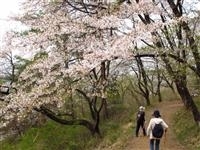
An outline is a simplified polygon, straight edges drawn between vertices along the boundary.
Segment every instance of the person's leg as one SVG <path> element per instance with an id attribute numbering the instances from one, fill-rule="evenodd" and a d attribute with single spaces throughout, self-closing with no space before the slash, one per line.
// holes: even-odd
<path id="1" fill-rule="evenodd" d="M 136 129 L 136 137 L 138 137 L 139 130 L 140 126 L 139 122 L 137 122 Z"/>
<path id="2" fill-rule="evenodd" d="M 144 124 L 144 122 L 142 123 L 143 135 L 146 136 L 146 130 Z"/>
<path id="3" fill-rule="evenodd" d="M 155 142 L 155 150 L 159 150 L 160 140 L 161 139 L 156 139 Z"/>
<path id="4" fill-rule="evenodd" d="M 150 150 L 154 150 L 154 139 L 150 139 Z"/>

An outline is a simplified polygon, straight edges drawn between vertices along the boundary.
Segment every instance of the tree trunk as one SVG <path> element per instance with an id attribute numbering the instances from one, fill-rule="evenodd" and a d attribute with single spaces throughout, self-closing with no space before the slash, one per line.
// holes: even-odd
<path id="1" fill-rule="evenodd" d="M 162 59 L 165 63 L 166 64 L 166 68 L 169 73 L 172 77 L 176 86 L 178 92 L 183 102 L 187 109 L 191 110 L 193 115 L 194 121 L 198 124 L 200 124 L 200 112 L 199 112 L 197 107 L 193 100 L 193 98 L 191 96 L 187 87 L 186 81 L 185 81 L 186 79 L 184 75 L 179 75 L 174 72 L 173 71 L 173 70 L 170 64 L 169 65 L 169 61 L 166 57 L 162 57 Z"/>
<path id="2" fill-rule="evenodd" d="M 160 76 L 160 71 L 158 63 L 158 59 L 155 59 L 156 64 L 157 78 L 158 82 L 157 80 L 158 84 L 157 82 L 157 89 L 156 93 L 158 96 L 158 101 L 161 102 L 162 100 L 161 92 L 160 89 L 162 81 L 161 74 Z"/>
<path id="3" fill-rule="evenodd" d="M 191 110 L 193 115 L 193 117 L 196 123 L 199 124 L 200 124 L 200 112 L 199 112 L 197 107 L 193 100 L 192 96 L 191 96 L 187 87 L 181 80 L 176 80 L 175 82 L 177 89 L 178 92 L 181 97 L 182 100 L 187 109 Z"/>
<path id="4" fill-rule="evenodd" d="M 145 72 L 144 66 L 140 57 L 135 57 L 136 59 L 137 64 L 138 68 L 138 73 L 139 71 L 138 76 L 138 86 L 142 94 L 146 101 L 146 104 L 149 106 L 150 105 L 149 92 L 147 78 L 146 70 Z"/>

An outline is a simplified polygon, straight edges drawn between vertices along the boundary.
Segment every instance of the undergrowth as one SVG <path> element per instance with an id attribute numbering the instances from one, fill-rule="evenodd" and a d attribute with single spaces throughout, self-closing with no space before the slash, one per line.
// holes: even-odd
<path id="1" fill-rule="evenodd" d="M 123 136 L 123 130 L 122 126 L 131 120 L 128 116 L 133 112 L 121 108 L 121 111 L 118 106 L 118 112 L 111 116 L 112 118 L 104 121 L 100 126 L 102 133 L 102 138 L 92 136 L 89 131 L 85 128 L 80 126 L 70 126 L 62 125 L 50 120 L 40 127 L 34 127 L 30 128 L 22 135 L 16 138 L 10 138 L 1 142 L 0 143 L 0 150 L 93 150 L 98 147 L 100 148 L 107 147 L 111 145 L 116 142 L 118 138 Z"/>
<path id="2" fill-rule="evenodd" d="M 187 150 L 200 150 L 200 127 L 194 122 L 192 114 L 190 111 L 184 108 L 180 109 L 175 115 L 174 120 L 174 130 L 176 134 L 178 139 L 183 145 L 187 147 Z M 199 109 L 200 107 L 200 102 L 196 100 L 197 101 L 195 101 Z"/>

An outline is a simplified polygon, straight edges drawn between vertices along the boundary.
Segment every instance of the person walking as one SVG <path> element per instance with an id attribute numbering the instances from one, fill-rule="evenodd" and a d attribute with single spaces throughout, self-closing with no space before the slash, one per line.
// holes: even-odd
<path id="1" fill-rule="evenodd" d="M 137 138 L 139 133 L 140 127 L 141 127 L 143 131 L 143 135 L 146 136 L 145 121 L 145 107 L 141 106 L 140 105 L 139 110 L 137 113 L 137 117 L 136 118 L 137 121 L 136 124 L 137 122 L 136 127 L 136 136 Z"/>
<path id="2" fill-rule="evenodd" d="M 147 128 L 147 136 L 149 136 L 150 140 L 150 150 L 159 150 L 160 143 L 161 137 L 162 139 L 163 134 L 166 134 L 168 127 L 168 125 L 166 123 L 161 117 L 159 110 L 155 110 L 152 115 L 153 117 L 150 121 Z"/>

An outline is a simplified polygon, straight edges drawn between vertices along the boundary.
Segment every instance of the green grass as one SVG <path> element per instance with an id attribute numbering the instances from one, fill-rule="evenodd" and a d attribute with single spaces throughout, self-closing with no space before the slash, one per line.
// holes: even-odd
<path id="1" fill-rule="evenodd" d="M 168 101 L 180 99 L 179 95 L 175 92 L 175 93 L 169 88 L 163 88 L 161 89 L 162 95 L 163 102 L 164 101 Z"/>
<path id="2" fill-rule="evenodd" d="M 104 120 L 100 127 L 102 134 L 103 138 L 93 137 L 90 133 L 85 127 L 77 126 L 71 126 L 61 125 L 52 121 L 49 121 L 40 127 L 33 127 L 29 129 L 21 136 L 17 138 L 12 138 L 5 140 L 7 141 L 0 142 L 0 150 L 92 150 L 96 147 L 101 147 L 101 148 L 109 146 L 116 142 L 118 138 L 122 136 L 123 132 L 122 125 L 130 121 L 129 116 L 130 111 L 123 109 L 118 107 L 118 113 L 112 114 L 108 120 Z"/>
<path id="3" fill-rule="evenodd" d="M 102 130 L 104 130 L 103 134 L 104 138 L 102 138 L 92 137 L 87 129 L 80 127 L 70 127 L 57 124 L 51 121 L 49 121 L 45 126 L 38 128 L 31 128 L 26 131 L 22 136 L 15 139 L 13 138 L 8 139 L 5 141 L 0 143 L 0 150 L 87 150 L 92 149 L 97 146 L 100 142 L 103 146 L 107 146 L 110 145 L 115 142 L 120 135 L 122 130 L 120 129 L 120 125 L 115 122 L 110 122 L 106 124 L 102 127 Z"/>
<path id="4" fill-rule="evenodd" d="M 65 149 L 74 150 L 79 150 L 84 149 L 86 141 L 91 138 L 90 134 L 84 128 L 80 127 L 70 127 L 58 124 L 51 121 L 49 121 L 43 126 L 39 128 L 31 128 L 26 131 L 22 136 L 15 139 L 12 138 L 0 143 L 0 149 L 3 150 L 61 150 Z"/>
<path id="5" fill-rule="evenodd" d="M 193 119 L 193 117 L 190 111 L 183 108 L 175 114 L 174 121 L 174 130 L 177 136 L 177 137 L 182 144 L 186 146 L 188 150 L 200 150 L 200 128 L 195 123 Z M 200 102 L 195 101 L 197 102 L 197 107 L 198 105 L 200 109 Z"/>

